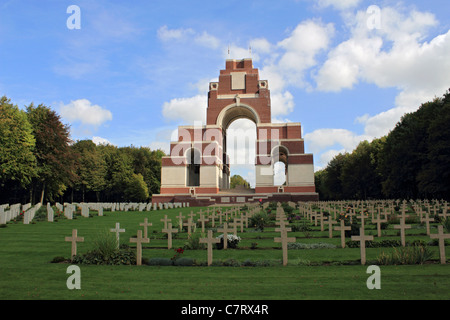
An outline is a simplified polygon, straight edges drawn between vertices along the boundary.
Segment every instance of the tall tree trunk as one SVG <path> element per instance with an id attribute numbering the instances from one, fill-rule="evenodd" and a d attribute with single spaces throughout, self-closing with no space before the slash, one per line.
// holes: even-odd
<path id="1" fill-rule="evenodd" d="M 41 206 L 43 203 L 45 191 L 45 187 L 46 185 L 45 181 L 43 184 L 41 196 L 40 200 Z"/>
<path id="2" fill-rule="evenodd" d="M 29 197 L 30 195 L 29 202 L 29 203 L 33 204 L 33 193 L 34 185 L 35 184 L 31 183 L 30 192 Z"/>

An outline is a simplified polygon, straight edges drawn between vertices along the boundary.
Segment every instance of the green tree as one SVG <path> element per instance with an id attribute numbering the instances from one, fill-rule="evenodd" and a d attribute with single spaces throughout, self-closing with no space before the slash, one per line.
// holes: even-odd
<path id="1" fill-rule="evenodd" d="M 143 202 L 149 199 L 149 194 L 147 185 L 144 180 L 142 175 L 133 173 L 131 177 L 128 181 L 125 191 L 125 196 L 127 200 L 135 202 Z"/>
<path id="2" fill-rule="evenodd" d="M 147 186 L 150 195 L 155 193 L 159 193 L 161 182 L 161 165 L 162 157 L 166 155 L 163 151 L 159 150 L 151 150 L 147 147 L 142 147 L 138 148 L 133 146 L 122 148 L 122 149 L 129 154 L 132 159 L 133 165 L 133 169 L 136 174 L 141 174 Z"/>
<path id="3" fill-rule="evenodd" d="M 339 154 L 334 157 L 329 163 L 327 167 L 324 181 L 326 188 L 328 192 L 329 199 L 340 200 L 344 199 L 343 187 L 342 182 L 342 171 L 345 164 L 350 154 L 346 153 L 344 154 Z"/>
<path id="4" fill-rule="evenodd" d="M 340 179 L 342 184 L 343 192 L 342 197 L 349 199 L 357 199 L 378 198 L 381 194 L 381 184 L 380 177 L 377 171 L 377 148 L 378 141 L 370 143 L 367 141 L 362 141 L 352 153 L 348 155 L 347 159 L 343 165 Z"/>
<path id="5" fill-rule="evenodd" d="M 82 201 L 85 202 L 85 193 L 90 191 L 95 192 L 97 202 L 100 202 L 100 193 L 106 188 L 106 162 L 98 148 L 92 140 L 82 140 L 77 142 L 71 147 L 77 155 L 76 168 L 76 173 L 78 177 L 76 184 L 76 186 L 82 193 Z"/>
<path id="6" fill-rule="evenodd" d="M 36 159 L 33 152 L 35 147 L 36 142 L 32 132 L 32 127 L 28 120 L 26 113 L 18 108 L 16 105 L 11 104 L 11 100 L 4 96 L 0 98 L 0 183 L 2 196 L 6 196 L 6 189 L 17 188 L 22 189 L 28 186 L 36 175 Z M 9 201 L 13 199 L 6 199 Z"/>
<path id="7" fill-rule="evenodd" d="M 386 138 L 379 164 L 380 170 L 383 177 L 382 187 L 385 197 L 392 198 L 411 198 L 415 199 L 419 196 L 418 189 L 418 173 L 422 170 L 422 166 L 428 161 L 428 128 L 429 124 L 437 114 L 435 104 L 429 102 L 422 105 L 416 112 L 405 114 Z"/>
<path id="8" fill-rule="evenodd" d="M 75 157 L 70 147 L 69 126 L 63 124 L 59 115 L 54 111 L 43 105 L 35 106 L 31 104 L 26 108 L 29 121 L 30 121 L 36 141 L 36 145 L 34 152 L 37 162 L 37 177 L 33 180 L 31 194 L 38 187 L 41 192 L 39 202 L 43 203 L 45 194 L 51 200 L 62 194 L 68 186 L 72 185 L 76 178 L 75 172 Z"/>
<path id="9" fill-rule="evenodd" d="M 235 188 L 235 187 L 240 185 L 246 187 L 244 188 L 249 188 L 250 186 L 249 182 L 246 181 L 242 176 L 238 175 L 233 175 L 230 179 L 230 187 L 231 189 Z"/>
<path id="10" fill-rule="evenodd" d="M 424 197 L 443 198 L 448 199 L 450 196 L 450 109 L 450 94 L 448 91 L 442 99 L 436 99 L 431 103 L 422 107 L 425 108 L 431 108 L 429 112 L 433 115 L 427 125 L 426 157 L 417 176 L 417 185 L 419 196 Z"/>
<path id="11" fill-rule="evenodd" d="M 130 154 L 122 148 L 110 145 L 102 145 L 98 147 L 106 163 L 106 183 L 105 194 L 108 201 L 127 201 L 126 194 L 126 190 L 134 173 L 133 166 L 133 160 Z"/>
<path id="12" fill-rule="evenodd" d="M 322 169 L 315 172 L 314 176 L 315 180 L 315 185 L 316 191 L 319 195 L 319 199 L 322 200 L 330 200 L 329 194 L 329 190 L 327 189 L 326 180 L 326 176 L 327 172 L 326 169 Z"/>

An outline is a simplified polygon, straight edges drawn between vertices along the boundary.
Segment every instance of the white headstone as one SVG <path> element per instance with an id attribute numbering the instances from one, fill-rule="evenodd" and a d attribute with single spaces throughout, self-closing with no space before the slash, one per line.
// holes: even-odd
<path id="1" fill-rule="evenodd" d="M 47 203 L 47 217 L 49 222 L 53 222 L 54 215 L 54 211 L 53 208 L 52 208 L 50 203 Z"/>

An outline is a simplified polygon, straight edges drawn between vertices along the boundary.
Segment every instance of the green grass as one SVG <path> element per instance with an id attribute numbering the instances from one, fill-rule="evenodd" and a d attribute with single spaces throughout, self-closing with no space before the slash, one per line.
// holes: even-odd
<path id="1" fill-rule="evenodd" d="M 6 228 L 0 228 L 0 299 L 53 299 L 57 300 L 94 299 L 133 299 L 159 300 L 178 299 L 187 300 L 210 299 L 248 300 L 350 299 L 450 299 L 450 266 L 434 263 L 422 265 L 400 266 L 381 266 L 381 290 L 368 290 L 366 284 L 368 267 L 357 264 L 360 257 L 359 248 L 339 248 L 340 242 L 339 233 L 334 231 L 334 238 L 329 239 L 327 229 L 320 231 L 320 226 L 314 227 L 310 238 L 300 231 L 291 234 L 297 238 L 297 242 L 311 243 L 324 242 L 338 245 L 337 249 L 289 250 L 289 264 L 285 267 L 281 266 L 282 252 L 279 244 L 272 239 L 279 235 L 273 228 L 267 228 L 262 232 L 254 232 L 250 229 L 239 235 L 243 238 L 238 249 L 214 250 L 214 260 L 269 260 L 277 265 L 268 267 L 227 267 L 221 266 L 199 267 L 121 266 L 101 266 L 81 265 L 81 290 L 69 290 L 66 286 L 68 264 L 54 264 L 49 262 L 56 256 L 70 257 L 70 243 L 64 241 L 64 237 L 71 236 L 71 229 L 78 229 L 78 235 L 85 238 L 85 242 L 78 244 L 78 253 L 84 253 L 91 249 L 93 238 L 102 230 L 114 228 L 117 221 L 126 232 L 120 234 L 121 242 L 131 245 L 128 238 L 135 236 L 146 216 L 153 225 L 149 230 L 150 243 L 144 245 L 143 258 L 162 257 L 172 258 L 174 251 L 166 249 L 167 241 L 161 232 L 164 223 L 160 221 L 167 214 L 173 223 L 181 210 L 186 216 L 192 209 L 195 213 L 198 208 L 184 208 L 151 212 L 105 212 L 103 217 L 84 218 L 78 215 L 76 220 L 61 219 L 56 222 L 39 222 L 28 225 L 9 223 Z M 185 250 L 183 256 L 206 262 L 206 250 Z M 406 240 L 415 239 L 430 240 L 422 228 L 414 228 Z M 374 261 L 382 250 L 387 251 L 391 248 L 367 248 L 367 261 Z M 186 239 L 186 233 L 179 233 L 173 241 L 174 248 L 183 246 Z M 397 230 L 390 230 L 391 226 L 381 239 L 398 239 Z M 434 260 L 439 260 L 438 247 L 430 247 L 434 254 Z M 246 249 L 254 242 L 258 243 L 256 250 Z M 369 231 L 376 235 L 376 229 L 369 230 L 375 226 L 366 225 Z M 350 262 L 354 265 L 341 265 Z M 447 247 L 447 258 L 450 253 Z"/>

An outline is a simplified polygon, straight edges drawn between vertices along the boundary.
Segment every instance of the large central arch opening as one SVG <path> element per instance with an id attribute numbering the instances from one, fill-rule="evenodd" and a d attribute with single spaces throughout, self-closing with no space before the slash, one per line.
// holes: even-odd
<path id="1" fill-rule="evenodd" d="M 241 119 L 238 119 L 232 122 L 226 130 L 225 134 L 226 138 L 226 152 L 228 155 L 228 162 L 230 179 L 234 176 L 239 176 L 249 183 L 251 189 L 255 187 L 255 158 L 256 150 L 255 152 L 256 140 L 256 124 L 251 120 L 244 118 Z M 230 187 L 232 187 L 233 183 L 230 183 Z"/>
<path id="2" fill-rule="evenodd" d="M 222 190 L 228 190 L 232 187 L 231 178 L 234 176 L 239 176 L 249 183 L 250 188 L 255 188 L 255 162 L 256 132 L 257 124 L 261 122 L 257 113 L 253 108 L 238 101 L 237 103 L 230 105 L 222 110 L 217 119 L 217 124 L 222 127 L 224 140 L 223 142 L 224 162 L 225 163 L 223 175 L 231 183 L 222 183 Z"/>

